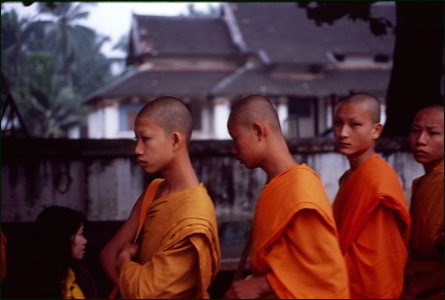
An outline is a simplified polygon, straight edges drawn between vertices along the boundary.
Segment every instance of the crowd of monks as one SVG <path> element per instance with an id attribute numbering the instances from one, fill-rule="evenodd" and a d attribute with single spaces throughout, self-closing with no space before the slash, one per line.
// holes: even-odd
<path id="1" fill-rule="evenodd" d="M 267 175 L 267 180 L 257 200 L 251 233 L 246 243 L 250 254 L 250 276 L 233 281 L 224 298 L 277 298 L 385 298 L 389 299 L 444 298 L 444 106 L 433 106 L 422 109 L 415 118 L 410 136 L 410 144 L 414 159 L 424 167 L 426 174 L 413 181 L 410 208 L 396 173 L 375 151 L 375 143 L 383 129 L 380 119 L 380 106 L 377 99 L 367 93 L 356 93 L 343 100 L 336 109 L 333 129 L 339 152 L 347 157 L 350 166 L 339 180 L 339 190 L 331 206 L 319 175 L 307 165 L 298 163 L 289 151 L 281 129 L 277 113 L 271 102 L 261 95 L 253 95 L 243 98 L 234 105 L 227 124 L 233 143 L 232 154 L 248 169 L 261 168 Z M 135 126 L 136 145 L 135 150 L 138 162 L 148 174 L 160 172 L 162 179 L 154 180 L 136 202 L 128 219 L 102 251 L 100 259 L 105 272 L 123 298 L 209 298 L 208 288 L 218 272 L 221 258 L 214 206 L 203 184 L 199 182 L 191 163 L 187 147 L 191 137 L 193 118 L 183 102 L 173 97 L 160 97 L 146 104 L 136 117 Z M 2 282 L 6 273 L 5 252 L 5 239 L 2 232 Z M 242 256 L 239 268 L 244 268 Z"/>

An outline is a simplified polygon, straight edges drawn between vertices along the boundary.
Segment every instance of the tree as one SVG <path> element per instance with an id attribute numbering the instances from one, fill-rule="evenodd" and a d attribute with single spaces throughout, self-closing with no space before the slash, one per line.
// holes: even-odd
<path id="1" fill-rule="evenodd" d="M 101 46 L 107 41 L 109 37 L 99 36 L 92 30 L 91 42 L 82 45 L 88 55 L 74 55 L 69 66 L 69 79 L 64 72 L 64 69 L 59 67 L 60 61 L 59 53 L 55 47 L 54 22 L 40 21 L 31 21 L 27 19 L 19 19 L 14 12 L 2 13 L 2 41 L 1 46 L 2 72 L 6 77 L 15 100 L 26 124 L 33 136 L 44 137 L 65 137 L 70 126 L 83 123 L 88 110 L 83 105 L 83 101 L 91 92 L 108 83 L 113 79 L 110 69 L 113 60 L 107 58 L 100 51 Z M 20 68 L 15 67 L 16 63 Z"/>
<path id="2" fill-rule="evenodd" d="M 397 23 L 395 27 L 395 45 L 393 59 L 393 67 L 390 82 L 387 93 L 387 121 L 384 132 L 384 136 L 405 136 L 409 134 L 412 122 L 418 110 L 432 104 L 443 104 L 443 96 L 440 90 L 440 86 L 443 75 L 444 40 L 444 5 L 443 1 L 433 2 L 412 2 L 396 1 L 396 7 Z M 354 20 L 361 19 L 369 22 L 371 31 L 376 35 L 386 34 L 387 28 L 393 26 L 387 20 L 371 18 L 370 11 L 373 2 L 299 2 L 298 5 L 306 9 L 308 18 L 314 20 L 318 26 L 324 23 L 332 25 L 337 19 L 348 17 Z"/>
<path id="3" fill-rule="evenodd" d="M 193 17 L 217 17 L 220 15 L 220 11 L 218 9 L 211 5 L 208 6 L 208 10 L 206 11 L 204 11 L 196 9 L 195 3 L 191 3 L 187 4 L 187 11 L 186 15 Z"/>
<path id="4" fill-rule="evenodd" d="M 46 21 L 45 23 L 51 28 L 50 33 L 54 38 L 51 45 L 56 55 L 56 68 L 62 71 L 66 77 L 68 85 L 72 87 L 72 65 L 75 60 L 86 65 L 93 54 L 90 50 L 94 48 L 95 40 L 95 34 L 93 30 L 84 26 L 76 24 L 77 21 L 87 18 L 89 13 L 82 10 L 83 3 L 74 4 L 69 2 L 59 3 L 52 9 L 43 3 L 38 3 L 39 13 L 49 14 L 56 18 L 55 22 Z"/>

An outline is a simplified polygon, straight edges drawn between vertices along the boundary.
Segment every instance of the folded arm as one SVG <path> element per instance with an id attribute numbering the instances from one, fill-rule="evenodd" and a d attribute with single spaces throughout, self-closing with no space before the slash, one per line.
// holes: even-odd
<path id="1" fill-rule="evenodd" d="M 102 265 L 108 278 L 112 281 L 114 285 L 118 285 L 119 279 L 119 271 L 117 265 L 118 261 L 118 257 L 122 250 L 124 246 L 128 243 L 132 243 L 135 237 L 137 229 L 139 216 L 142 204 L 143 198 L 142 195 L 135 204 L 129 217 L 123 225 L 101 252 L 100 259 Z"/>
<path id="2" fill-rule="evenodd" d="M 124 263 L 121 269 L 119 281 L 119 288 L 124 298 L 146 299 L 167 298 L 184 298 L 197 297 L 199 286 L 199 256 L 195 244 L 207 244 L 205 237 L 199 234 L 195 234 L 185 239 L 181 242 L 167 250 L 155 254 L 152 259 L 144 264 L 141 264 L 131 261 Z"/>

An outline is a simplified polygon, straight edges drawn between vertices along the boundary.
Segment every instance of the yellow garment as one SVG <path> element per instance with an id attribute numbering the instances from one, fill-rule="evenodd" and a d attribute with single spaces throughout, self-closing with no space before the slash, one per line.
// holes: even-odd
<path id="1" fill-rule="evenodd" d="M 429 173 L 414 180 L 410 211 L 412 216 L 412 234 L 410 242 L 411 251 L 407 269 L 409 273 L 418 275 L 424 273 L 430 272 L 438 268 L 444 269 L 444 171 L 444 160 Z M 443 287 L 442 289 L 442 299 L 443 297 Z"/>
<path id="2" fill-rule="evenodd" d="M 76 281 L 76 277 L 74 271 L 70 268 L 69 267 L 66 283 L 66 292 L 65 299 L 85 299 L 85 297 L 81 289 L 77 283 Z"/>
<path id="3" fill-rule="evenodd" d="M 209 298 L 207 289 L 218 271 L 220 263 L 220 254 L 216 218 L 213 204 L 204 187 L 201 183 L 199 186 L 159 198 L 152 202 L 147 209 L 142 236 L 142 242 L 139 255 L 138 262 L 128 262 L 122 267 L 119 282 L 119 288 L 123 298 Z M 151 184 L 159 184 L 158 181 Z"/>
<path id="4" fill-rule="evenodd" d="M 291 168 L 274 178 L 264 187 L 258 200 L 255 212 L 252 234 L 251 269 L 255 276 L 266 275 L 268 281 L 276 295 L 280 298 L 349 298 L 349 291 L 346 266 L 339 245 L 336 227 L 330 204 L 319 177 L 315 172 L 305 165 L 299 165 Z"/>

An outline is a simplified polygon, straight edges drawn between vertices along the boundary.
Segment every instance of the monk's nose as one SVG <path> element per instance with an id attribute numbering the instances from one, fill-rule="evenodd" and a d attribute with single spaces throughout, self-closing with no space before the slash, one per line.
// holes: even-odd
<path id="1" fill-rule="evenodd" d="M 141 147 L 139 142 L 136 142 L 135 150 L 135 154 L 138 155 L 142 155 L 143 153 L 142 147 Z"/>
<path id="2" fill-rule="evenodd" d="M 416 144 L 425 145 L 426 143 L 426 133 L 424 132 L 420 132 L 417 138 L 416 143 Z"/>
<path id="3" fill-rule="evenodd" d="M 342 137 L 346 137 L 350 134 L 349 133 L 347 126 L 344 126 L 344 124 L 341 128 L 340 132 L 340 136 Z"/>

